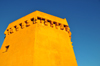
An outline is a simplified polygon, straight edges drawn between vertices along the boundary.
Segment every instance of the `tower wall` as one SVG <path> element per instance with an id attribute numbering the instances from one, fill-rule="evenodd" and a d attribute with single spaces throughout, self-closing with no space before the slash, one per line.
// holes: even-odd
<path id="1" fill-rule="evenodd" d="M 67 23 L 66 19 L 63 19 L 53 16 L 37 11 L 36 11 L 24 17 L 9 24 L 6 31 L 5 30 L 5 35 L 6 35 L 5 39 L 0 51 L 0 62 L 1 66 L 77 66 L 76 58 L 75 57 L 71 40 L 71 34 L 70 29 Z M 55 18 L 56 20 L 53 19 Z M 62 24 L 61 22 L 62 20 Z M 46 16 L 43 16 L 44 15 Z"/>

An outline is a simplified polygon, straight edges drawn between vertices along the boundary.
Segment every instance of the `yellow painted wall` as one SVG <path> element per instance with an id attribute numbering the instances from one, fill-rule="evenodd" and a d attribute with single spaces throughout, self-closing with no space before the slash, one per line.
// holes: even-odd
<path id="1" fill-rule="evenodd" d="M 71 40 L 71 34 L 70 29 L 66 20 L 67 19 L 64 19 L 51 15 L 38 11 L 34 11 L 36 12 L 30 13 L 30 14 L 23 17 L 9 24 L 9 25 L 5 31 L 5 34 L 6 36 L 1 48 L 0 53 L 0 66 L 77 66 L 77 64 Z M 10 46 L 9 47 L 7 50 L 6 46 Z"/>

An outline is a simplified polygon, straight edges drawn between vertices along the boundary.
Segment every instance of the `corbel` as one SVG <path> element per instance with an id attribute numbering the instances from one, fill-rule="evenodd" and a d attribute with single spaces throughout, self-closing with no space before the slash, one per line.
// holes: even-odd
<path id="1" fill-rule="evenodd" d="M 33 24 L 37 23 L 37 17 L 35 17 L 33 23 Z"/>
<path id="2" fill-rule="evenodd" d="M 53 21 L 51 21 L 50 24 L 51 27 L 55 27 L 53 25 Z"/>
<path id="3" fill-rule="evenodd" d="M 72 32 L 68 31 L 69 37 L 71 40 L 71 33 Z"/>
<path id="4" fill-rule="evenodd" d="M 26 23 L 26 27 L 29 27 L 30 25 L 29 21 L 26 20 L 25 23 Z"/>
<path id="5" fill-rule="evenodd" d="M 48 25 L 47 19 L 45 19 L 44 23 L 47 27 Z"/>
<path id="6" fill-rule="evenodd" d="M 69 27 L 66 25 L 64 25 L 65 29 L 65 31 L 69 31 L 68 30 Z"/>
<path id="7" fill-rule="evenodd" d="M 58 29 L 59 23 L 57 22 L 55 22 L 55 28 Z"/>
<path id="8" fill-rule="evenodd" d="M 10 28 L 10 34 L 12 34 L 14 32 L 12 28 Z"/>
<path id="9" fill-rule="evenodd" d="M 40 23 L 42 23 L 42 18 L 40 18 Z"/>
<path id="10" fill-rule="evenodd" d="M 16 25 L 15 27 L 14 25 L 15 30 L 18 31 L 19 29 L 20 28 Z"/>
<path id="11" fill-rule="evenodd" d="M 21 28 L 21 29 L 25 28 L 25 23 L 23 22 L 19 24 Z"/>
<path id="12" fill-rule="evenodd" d="M 34 20 L 35 22 L 34 18 L 31 18 L 32 23 L 34 24 Z"/>
<path id="13" fill-rule="evenodd" d="M 5 30 L 8 32 L 6 32 L 8 36 L 10 33 L 9 29 Z"/>
<path id="14" fill-rule="evenodd" d="M 64 30 L 64 25 L 60 23 L 60 29 L 63 30 Z"/>

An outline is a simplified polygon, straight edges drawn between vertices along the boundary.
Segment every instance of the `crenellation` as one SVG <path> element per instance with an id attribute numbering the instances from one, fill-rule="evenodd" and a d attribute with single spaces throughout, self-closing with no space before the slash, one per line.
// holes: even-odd
<path id="1" fill-rule="evenodd" d="M 71 34 L 69 26 L 58 22 L 47 19 L 39 17 L 33 17 L 33 18 L 25 20 L 24 22 L 19 23 L 19 25 L 16 25 L 15 24 L 14 29 L 13 28 L 7 29 L 7 33 L 8 35 L 14 33 L 14 32 L 19 30 L 24 28 L 27 27 L 31 26 L 31 24 L 41 23 L 45 25 L 45 26 L 49 26 L 50 24 L 50 27 L 63 30 L 67 31 L 69 35 L 69 36 L 71 40 Z M 15 30 L 16 31 L 14 31 L 14 30 Z"/>

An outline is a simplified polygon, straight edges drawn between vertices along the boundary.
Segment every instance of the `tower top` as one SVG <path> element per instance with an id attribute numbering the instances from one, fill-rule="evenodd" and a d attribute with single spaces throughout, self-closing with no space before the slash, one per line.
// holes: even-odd
<path id="1" fill-rule="evenodd" d="M 63 19 L 49 14 L 38 11 L 35 11 L 9 24 L 6 30 L 5 31 L 5 39 L 0 50 L 0 66 L 33 66 L 77 66 L 77 64 L 71 40 L 71 34 L 70 29 L 68 25 L 67 20 L 65 18 Z M 6 64 L 5 62 L 6 60 Z"/>
<path id="2" fill-rule="evenodd" d="M 58 26 L 62 26 L 61 27 L 62 30 L 62 27 L 66 27 L 66 30 L 69 31 L 69 29 L 67 29 L 68 25 L 66 18 L 63 19 L 56 16 L 51 15 L 37 10 L 33 12 L 15 21 L 9 24 L 7 28 L 4 33 L 5 34 L 7 35 L 7 32 L 9 36 L 9 33 L 13 33 L 14 32 L 13 28 L 16 29 L 20 28 L 17 26 L 24 26 L 21 24 L 25 24 L 23 23 L 28 24 L 28 22 L 34 22 L 35 20 L 35 22 L 39 19 L 44 21 L 44 23 L 48 21 L 49 22 L 52 24 L 54 24 Z"/>
<path id="3" fill-rule="evenodd" d="M 65 17 L 64 19 L 63 19 L 59 17 L 48 14 L 37 10 L 33 12 L 21 18 L 20 18 L 17 20 L 9 24 L 8 28 L 12 26 L 12 25 L 19 24 L 19 23 L 28 19 L 30 19 L 34 17 L 37 18 L 38 17 L 42 18 L 41 17 L 48 20 L 60 23 L 66 25 L 68 25 L 68 23 Z"/>

